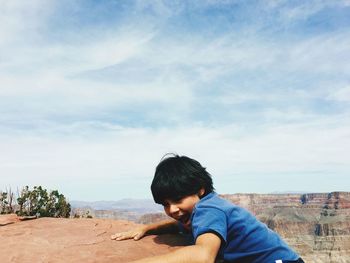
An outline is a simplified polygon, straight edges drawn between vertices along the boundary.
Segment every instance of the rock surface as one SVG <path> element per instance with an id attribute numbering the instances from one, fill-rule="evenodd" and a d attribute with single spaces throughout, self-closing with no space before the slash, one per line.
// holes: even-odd
<path id="1" fill-rule="evenodd" d="M 7 215 L 0 215 L 0 226 L 4 226 L 15 223 L 20 221 L 19 216 L 18 218 L 16 214 L 11 214 Z"/>
<path id="2" fill-rule="evenodd" d="M 186 244 L 186 238 L 176 235 L 148 236 L 139 241 L 128 240 L 126 241 L 118 241 L 110 240 L 110 236 L 116 232 L 124 231 L 135 226 L 135 224 L 127 221 L 122 221 L 98 219 L 71 219 L 43 218 L 27 221 L 19 222 L 19 219 L 14 215 L 0 216 L 0 262 L 5 263 L 13 262 L 24 263 L 34 262 L 37 263 L 43 262 L 58 263 L 68 262 L 73 263 L 83 262 L 116 263 L 127 262 L 142 258 L 166 253 Z M 1 223 L 6 221 L 6 225 Z"/>

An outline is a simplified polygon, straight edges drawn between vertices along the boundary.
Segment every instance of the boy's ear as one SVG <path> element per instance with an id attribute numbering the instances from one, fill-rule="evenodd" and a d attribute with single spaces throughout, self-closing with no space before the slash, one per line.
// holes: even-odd
<path id="1" fill-rule="evenodd" d="M 198 196 L 201 197 L 204 195 L 205 191 L 205 189 L 203 188 L 201 188 L 198 193 Z"/>

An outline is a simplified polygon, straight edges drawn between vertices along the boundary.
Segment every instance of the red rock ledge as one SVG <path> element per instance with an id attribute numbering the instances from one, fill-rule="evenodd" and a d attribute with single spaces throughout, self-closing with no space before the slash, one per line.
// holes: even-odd
<path id="1" fill-rule="evenodd" d="M 120 263 L 169 252 L 186 244 L 186 240 L 182 237 L 177 235 L 147 236 L 140 241 L 126 240 L 128 241 L 116 241 L 110 240 L 110 236 L 116 232 L 125 231 L 137 225 L 127 221 L 120 221 L 104 219 L 69 219 L 43 218 L 32 220 L 22 221 L 15 215 L 0 216 L 0 259 L 1 263 L 14 262 L 22 263 L 31 262 L 69 263 L 94 262 L 105 263 L 109 262 Z"/>

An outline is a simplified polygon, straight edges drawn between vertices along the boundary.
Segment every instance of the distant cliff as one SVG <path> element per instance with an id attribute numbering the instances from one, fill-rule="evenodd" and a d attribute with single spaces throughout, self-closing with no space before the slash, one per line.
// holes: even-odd
<path id="1" fill-rule="evenodd" d="M 306 259 L 306 262 L 316 262 L 318 263 L 333 262 L 341 263 L 350 262 L 350 192 L 333 192 L 331 193 L 291 194 L 270 194 L 266 195 L 256 194 L 228 194 L 222 195 L 222 197 L 236 204 L 244 207 L 248 209 L 271 228 L 277 232 Z"/>

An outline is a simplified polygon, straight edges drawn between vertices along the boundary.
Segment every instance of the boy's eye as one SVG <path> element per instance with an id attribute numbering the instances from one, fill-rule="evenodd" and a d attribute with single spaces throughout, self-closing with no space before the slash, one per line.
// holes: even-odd
<path id="1" fill-rule="evenodd" d="M 164 207 L 167 207 L 171 204 L 177 204 L 181 203 L 184 198 L 182 197 L 178 197 L 180 198 L 171 199 L 167 199 L 167 201 L 165 201 L 162 203 L 160 204 Z"/>

